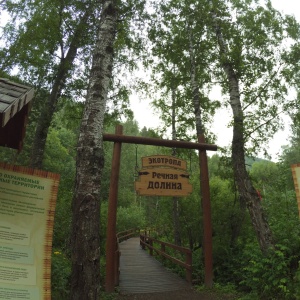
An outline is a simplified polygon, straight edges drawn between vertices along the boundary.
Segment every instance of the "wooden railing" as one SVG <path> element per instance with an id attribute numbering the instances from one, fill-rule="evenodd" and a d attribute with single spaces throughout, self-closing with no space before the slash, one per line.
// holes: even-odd
<path id="1" fill-rule="evenodd" d="M 148 248 L 151 256 L 152 254 L 153 256 L 153 251 L 165 258 L 182 267 L 186 270 L 186 280 L 190 283 L 192 284 L 192 252 L 190 249 L 183 247 L 178 246 L 173 244 L 161 241 L 158 240 L 149 236 L 146 231 L 144 234 L 140 234 L 140 244 L 143 250 L 144 249 Z M 166 251 L 166 247 L 172 248 L 173 249 L 182 254 L 185 254 L 185 262 L 178 259 L 167 254 Z M 154 243 L 160 245 L 160 249 L 158 249 L 154 247 Z"/>
<path id="2" fill-rule="evenodd" d="M 117 242 L 119 243 L 128 239 L 134 236 L 138 236 L 140 232 L 140 229 L 131 229 L 117 233 Z"/>
<path id="3" fill-rule="evenodd" d="M 131 229 L 117 233 L 116 238 L 115 264 L 115 286 L 119 285 L 119 276 L 120 256 L 121 254 L 119 248 L 119 243 L 124 241 L 132 237 L 140 235 L 140 244 L 143 250 L 144 249 L 148 248 L 151 256 L 154 252 L 163 257 L 182 267 L 186 270 L 186 280 L 190 283 L 192 283 L 192 252 L 189 248 L 182 247 L 169 243 L 158 240 L 152 237 L 150 237 L 150 233 L 152 233 L 155 231 L 149 229 L 141 231 L 138 229 Z M 180 253 L 185 255 L 185 261 L 182 261 L 177 258 L 173 257 L 166 253 L 166 248 L 171 248 L 175 250 Z M 154 243 L 160 245 L 160 249 L 154 247 Z"/>
<path id="4" fill-rule="evenodd" d="M 115 277 L 115 286 L 118 286 L 119 284 L 120 262 L 120 257 L 121 253 L 119 249 L 119 243 L 124 241 L 132 237 L 140 235 L 139 234 L 140 230 L 138 229 L 131 229 L 117 233 L 116 238 L 116 242 L 115 261 L 115 273 L 114 271 Z"/>

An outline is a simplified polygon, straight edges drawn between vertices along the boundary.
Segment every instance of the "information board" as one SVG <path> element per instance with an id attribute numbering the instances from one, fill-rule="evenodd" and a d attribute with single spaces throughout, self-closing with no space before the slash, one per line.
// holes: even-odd
<path id="1" fill-rule="evenodd" d="M 59 179 L 59 175 L 53 173 L 0 163 L 0 299 L 19 300 L 51 300 L 51 263 L 52 241 L 55 207 L 57 195 Z"/>

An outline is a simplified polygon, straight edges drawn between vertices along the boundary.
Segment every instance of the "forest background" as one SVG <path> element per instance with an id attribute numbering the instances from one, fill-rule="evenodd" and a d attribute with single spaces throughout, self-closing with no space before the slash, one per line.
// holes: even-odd
<path id="1" fill-rule="evenodd" d="M 127 135 L 170 138 L 196 141 L 199 135 L 205 135 L 207 142 L 213 143 L 217 138 L 210 129 L 216 112 L 223 107 L 230 112 L 229 124 L 234 132 L 231 146 L 221 148 L 209 161 L 213 229 L 214 285 L 242 293 L 244 299 L 300 299 L 299 283 L 300 237 L 299 216 L 290 165 L 300 162 L 300 125 L 299 99 L 297 94 L 299 82 L 300 26 L 293 16 L 281 14 L 273 8 L 270 1 L 233 0 L 229 1 L 93 1 L 55 0 L 33 1 L 0 1 L 1 13 L 5 11 L 10 17 L 2 31 L 0 52 L 1 76 L 33 86 L 36 93 L 29 120 L 24 148 L 21 153 L 1 148 L 1 161 L 39 168 L 61 174 L 54 229 L 52 269 L 52 299 L 83 299 L 78 282 L 88 282 L 78 277 L 93 274 L 94 270 L 89 267 L 80 275 L 75 272 L 80 259 L 88 259 L 84 254 L 84 243 L 74 229 L 90 228 L 88 233 L 95 236 L 94 254 L 99 264 L 94 264 L 99 275 L 81 289 L 86 298 L 89 289 L 94 290 L 91 300 L 100 295 L 104 277 L 107 206 L 112 150 L 112 145 L 101 142 L 103 132 L 113 132 L 115 124 L 122 122 Z M 117 229 L 121 231 L 129 228 L 153 226 L 161 229 L 159 238 L 189 247 L 193 250 L 194 276 L 200 286 L 204 279 L 202 253 L 202 213 L 199 182 L 199 166 L 196 152 L 146 146 L 124 145 L 122 152 Z M 137 196 L 133 188 L 141 157 L 155 154 L 176 155 L 188 161 L 194 190 L 188 198 L 176 199 Z M 163 122 L 160 128 L 139 128 L 129 104 L 129 97 L 133 92 L 144 101 L 151 100 Z M 283 127 L 282 112 L 287 113 L 292 125 L 290 139 L 275 163 L 268 159 L 268 141 Z M 75 222 L 81 219 L 79 199 L 88 199 L 87 212 L 94 212 L 87 227 Z M 94 185 L 95 193 L 87 196 L 86 181 Z M 220 99 L 212 96 L 211 92 L 216 85 L 221 91 Z M 84 169 L 87 160 L 91 170 Z M 258 158 L 263 152 L 265 159 Z"/>

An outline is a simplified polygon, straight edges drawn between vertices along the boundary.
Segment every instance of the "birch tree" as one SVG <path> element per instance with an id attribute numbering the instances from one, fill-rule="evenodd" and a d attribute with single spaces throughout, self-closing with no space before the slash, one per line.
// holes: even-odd
<path id="1" fill-rule="evenodd" d="M 73 0 L 67 1 L 56 0 L 52 1 L 34 1 L 20 0 L 18 1 L 6 1 L 4 6 L 11 18 L 4 28 L 4 34 L 5 48 L 0 51 L 2 68 L 8 71 L 18 70 L 18 75 L 35 87 L 38 94 L 40 89 L 48 90 L 49 94 L 44 100 L 37 125 L 34 139 L 32 143 L 31 167 L 42 169 L 42 165 L 47 137 L 53 116 L 56 111 L 58 101 L 63 94 L 79 95 L 79 89 L 85 86 L 85 69 L 90 60 L 90 47 L 94 39 L 94 25 L 98 10 L 93 0 L 82 3 Z M 81 64 L 75 62 L 80 56 Z"/>
<path id="2" fill-rule="evenodd" d="M 88 299 L 99 299 L 100 295 L 100 188 L 101 176 L 104 163 L 103 152 L 103 129 L 104 117 L 110 84 L 112 76 L 113 58 L 113 45 L 116 37 L 117 15 L 117 8 L 115 0 L 104 0 L 98 27 L 98 34 L 96 44 L 94 50 L 84 113 L 81 126 L 77 149 L 76 177 L 75 190 L 72 207 L 73 215 L 71 239 L 72 259 L 71 299 L 75 300 Z"/>
<path id="3" fill-rule="evenodd" d="M 169 61 L 176 61 L 178 66 L 181 89 L 187 91 L 184 103 L 187 122 L 191 122 L 191 98 L 197 122 L 196 127 L 202 123 L 202 129 L 197 129 L 197 132 L 203 130 L 206 121 L 205 114 L 208 109 L 215 109 L 208 95 L 209 88 L 217 84 L 222 88 L 222 105 L 231 107 L 232 117 L 230 124 L 233 128 L 232 153 L 231 159 L 234 172 L 234 178 L 242 207 L 248 207 L 253 225 L 262 251 L 265 252 L 274 245 L 272 234 L 257 194 L 252 184 L 245 165 L 245 156 L 256 155 L 260 152 L 267 153 L 266 143 L 278 129 L 282 128 L 281 116 L 283 112 L 296 106 L 295 101 L 287 98 L 287 92 L 290 85 L 287 73 L 292 77 L 291 64 L 286 60 L 288 49 L 283 47 L 284 43 L 293 43 L 291 39 L 297 39 L 297 25 L 291 16 L 283 16 L 273 8 L 270 1 L 259 3 L 255 1 L 188 1 L 182 2 L 174 0 L 161 2 L 160 7 L 162 19 L 158 25 L 150 30 L 153 34 L 152 40 L 155 46 L 153 53 L 159 57 L 163 57 Z M 166 77 L 166 64 L 159 64 L 160 69 L 155 70 L 165 73 L 160 78 Z"/>
<path id="4" fill-rule="evenodd" d="M 269 224 L 262 208 L 260 199 L 253 185 L 246 169 L 245 158 L 251 145 L 256 147 L 275 132 L 280 127 L 280 114 L 288 107 L 293 107 L 294 103 L 286 100 L 288 84 L 281 79 L 282 73 L 286 66 L 282 59 L 282 46 L 287 33 L 285 29 L 285 19 L 277 11 L 272 8 L 270 1 L 266 1 L 265 6 L 246 1 L 233 2 L 227 1 L 216 2 L 210 1 L 211 24 L 214 30 L 219 51 L 219 64 L 225 74 L 224 89 L 229 95 L 228 101 L 232 110 L 233 118 L 232 165 L 240 201 L 246 205 L 249 211 L 252 222 L 261 250 L 265 253 L 274 247 L 274 242 Z"/>
<path id="5" fill-rule="evenodd" d="M 131 29 L 138 29 L 144 14 L 144 1 L 139 0 L 126 2 L 114 0 L 98 1 L 101 6 L 101 15 L 97 24 L 97 38 L 93 52 L 92 65 L 89 78 L 89 83 L 77 148 L 76 171 L 75 187 L 72 208 L 73 215 L 71 236 L 72 262 L 71 295 L 72 299 L 99 299 L 100 283 L 100 215 L 102 172 L 104 166 L 103 145 L 103 126 L 109 107 L 108 103 L 109 95 L 118 80 L 118 70 L 124 70 L 127 66 L 134 67 L 133 56 L 140 51 L 140 44 Z M 117 101 L 115 97 L 110 103 L 117 108 L 121 107 L 119 112 L 127 108 L 123 101 Z M 121 95 L 126 96 L 126 92 Z"/>
<path id="6" fill-rule="evenodd" d="M 17 1 L 6 1 L 3 6 L 11 18 L 4 28 L 2 40 L 6 45 L 0 49 L 0 64 L 2 69 L 11 72 L 18 72 L 18 76 L 23 79 L 35 88 L 37 94 L 43 94 L 48 90 L 48 95 L 38 103 L 42 105 L 34 105 L 32 112 L 40 115 L 37 119 L 35 135 L 31 143 L 32 147 L 30 166 L 36 168 L 42 168 L 47 136 L 60 99 L 65 96 L 75 101 L 82 101 L 85 96 L 87 77 L 91 62 L 91 50 L 95 42 L 96 21 L 101 9 L 97 0 L 82 1 L 72 0 L 37 1 L 19 0 Z M 139 1 L 122 4 L 122 19 L 119 23 L 119 34 L 116 46 L 119 65 L 115 68 L 117 73 L 126 69 L 124 65 L 132 67 L 133 60 L 128 53 L 133 52 L 130 48 L 137 48 L 134 41 L 129 35 L 129 25 L 133 15 L 134 5 L 138 6 Z M 131 116 L 132 112 L 128 108 L 128 82 L 117 80 L 111 86 L 110 101 L 111 105 L 106 110 L 108 121 L 112 118 L 117 118 L 121 115 Z M 124 51 L 125 45 L 128 50 Z"/>
<path id="7" fill-rule="evenodd" d="M 59 61 L 52 83 L 50 94 L 44 106 L 43 106 L 37 126 L 33 143 L 31 158 L 31 167 L 41 169 L 43 161 L 47 136 L 57 105 L 59 99 L 65 87 L 67 79 L 74 68 L 76 56 L 78 51 L 84 44 L 84 39 L 81 38 L 87 30 L 90 16 L 93 14 L 94 7 L 90 6 L 78 17 L 78 22 L 75 27 L 73 33 L 69 37 L 70 43 L 67 50 L 65 49 L 63 36 L 60 42 L 60 48 L 61 52 Z"/>
<path id="8" fill-rule="evenodd" d="M 199 11 L 202 11 L 202 3 L 191 0 L 183 2 L 176 0 L 167 1 L 165 0 L 154 6 L 155 10 L 152 21 L 149 27 L 149 37 L 152 48 L 152 57 L 153 81 L 159 88 L 159 96 L 155 99 L 154 104 L 159 110 L 166 125 L 166 127 L 171 125 L 171 107 L 168 94 L 172 94 L 172 87 L 176 84 L 176 101 L 175 106 L 176 112 L 177 134 L 177 138 L 191 139 L 196 137 L 201 133 L 213 138 L 209 129 L 209 125 L 216 108 L 219 107 L 219 101 L 207 98 L 211 87 L 211 76 L 208 69 L 213 65 L 214 50 L 211 46 L 211 42 L 205 38 L 205 25 L 207 16 L 203 16 L 199 19 Z"/>

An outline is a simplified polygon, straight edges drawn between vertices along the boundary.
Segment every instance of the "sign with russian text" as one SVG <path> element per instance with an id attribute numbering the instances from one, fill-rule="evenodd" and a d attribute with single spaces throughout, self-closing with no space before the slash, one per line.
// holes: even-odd
<path id="1" fill-rule="evenodd" d="M 55 207 L 59 180 L 59 175 L 53 173 L 0 163 L 0 299 L 21 300 L 51 300 L 51 265 L 52 237 Z"/>
<path id="2" fill-rule="evenodd" d="M 295 164 L 291 166 L 292 172 L 294 183 L 296 194 L 298 206 L 299 216 L 300 218 L 300 162 L 299 164 Z"/>
<path id="3" fill-rule="evenodd" d="M 178 197 L 185 196 L 189 195 L 192 191 L 192 186 L 189 182 L 189 174 L 185 171 L 186 167 L 186 162 L 182 160 L 173 157 L 165 156 L 161 156 L 157 155 L 157 156 L 142 157 L 143 169 L 139 171 L 139 181 L 135 181 L 135 189 L 138 194 L 144 196 L 173 196 Z M 170 166 L 172 167 L 165 167 Z"/>
<path id="4" fill-rule="evenodd" d="M 158 155 L 154 155 L 156 156 L 152 156 L 142 157 L 142 166 L 143 168 L 152 167 L 158 167 L 156 166 L 163 167 L 167 167 L 185 170 L 187 169 L 187 162 L 181 159 L 172 156 Z"/>

